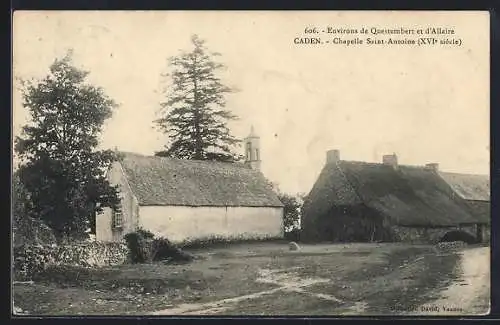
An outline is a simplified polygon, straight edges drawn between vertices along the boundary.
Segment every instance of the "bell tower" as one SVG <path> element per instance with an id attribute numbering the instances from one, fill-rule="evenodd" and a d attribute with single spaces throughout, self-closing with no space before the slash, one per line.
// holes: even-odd
<path id="1" fill-rule="evenodd" d="M 260 154 L 260 137 L 256 135 L 255 131 L 253 126 L 251 126 L 250 134 L 244 139 L 245 146 L 245 164 L 249 166 L 253 169 L 260 170 L 261 159 Z"/>

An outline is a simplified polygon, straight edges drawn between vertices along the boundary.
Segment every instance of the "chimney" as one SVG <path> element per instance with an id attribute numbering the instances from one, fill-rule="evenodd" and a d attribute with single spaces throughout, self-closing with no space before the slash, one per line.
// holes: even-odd
<path id="1" fill-rule="evenodd" d="M 338 150 L 334 149 L 336 150 L 331 150 L 327 151 L 326 163 L 335 163 L 339 161 L 340 159 L 340 154 L 339 150 Z"/>
<path id="2" fill-rule="evenodd" d="M 397 155 L 394 153 L 390 155 L 383 155 L 383 159 L 382 160 L 384 165 L 389 165 L 395 168 L 397 168 L 398 164 Z"/>
<path id="3" fill-rule="evenodd" d="M 439 164 L 437 163 L 429 163 L 425 165 L 425 169 L 435 171 L 437 171 L 435 172 L 439 171 Z"/>

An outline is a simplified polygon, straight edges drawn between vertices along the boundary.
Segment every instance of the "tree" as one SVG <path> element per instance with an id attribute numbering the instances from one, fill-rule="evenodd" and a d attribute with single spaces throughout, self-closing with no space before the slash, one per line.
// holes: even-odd
<path id="1" fill-rule="evenodd" d="M 221 83 L 221 79 L 215 75 L 217 71 L 226 67 L 222 64 L 214 61 L 214 57 L 219 56 L 219 53 L 208 53 L 204 41 L 194 34 L 191 39 L 194 49 L 190 52 L 185 52 L 169 59 L 172 73 L 162 75 L 170 78 L 172 85 L 165 90 L 166 101 L 161 103 L 161 117 L 155 121 L 160 127 L 162 131 L 168 134 L 171 141 L 170 145 L 165 146 L 166 150 L 155 154 L 159 155 L 185 159 L 230 161 L 240 160 L 241 156 L 232 152 L 232 147 L 241 142 L 231 135 L 227 125 L 227 121 L 238 119 L 226 108 L 225 95 L 234 91 Z"/>
<path id="2" fill-rule="evenodd" d="M 284 224 L 285 232 L 289 232 L 299 227 L 301 213 L 302 203 L 302 199 L 300 194 L 295 196 L 290 194 L 282 193 L 278 193 L 278 197 L 284 206 Z"/>
<path id="3" fill-rule="evenodd" d="M 18 170 L 12 175 L 12 231 L 14 247 L 20 246 L 26 243 L 49 244 L 55 243 L 55 237 L 52 230 L 40 220 L 38 219 L 31 218 L 28 213 L 31 206 L 29 195 L 20 179 Z"/>
<path id="4" fill-rule="evenodd" d="M 94 228 L 95 216 L 105 206 L 116 206 L 118 202 L 117 189 L 109 184 L 105 177 L 105 168 L 118 157 L 110 150 L 100 151 L 95 150 L 103 123 L 111 116 L 116 103 L 104 94 L 103 90 L 86 82 L 89 72 L 78 69 L 72 65 L 72 53 L 68 52 L 62 59 L 56 59 L 50 67 L 50 73 L 43 79 L 22 83 L 23 106 L 29 111 L 32 121 L 23 127 L 22 136 L 16 138 L 15 149 L 24 162 L 18 169 L 20 179 L 30 201 L 30 205 L 26 212 L 27 216 L 42 220 L 53 229 L 58 240 L 68 236 L 85 238 L 88 227 Z"/>
<path id="5" fill-rule="evenodd" d="M 303 203 L 306 195 L 303 193 L 298 193 L 294 195 L 283 192 L 280 188 L 279 183 L 268 180 L 267 181 L 268 186 L 276 193 L 276 195 L 283 205 L 284 213 L 284 227 L 285 233 L 287 233 L 300 228 L 300 220 L 302 212 Z"/>

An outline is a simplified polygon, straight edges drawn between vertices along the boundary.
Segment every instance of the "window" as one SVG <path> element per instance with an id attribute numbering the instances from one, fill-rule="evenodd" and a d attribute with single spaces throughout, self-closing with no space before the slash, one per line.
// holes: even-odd
<path id="1" fill-rule="evenodd" d="M 121 207 L 118 207 L 112 210 L 112 222 L 113 228 L 121 228 L 123 224 L 123 218 L 122 214 Z"/>
<path id="2" fill-rule="evenodd" d="M 252 153 L 251 142 L 247 142 L 247 160 L 252 160 L 252 156 L 251 158 Z"/>
<path id="3" fill-rule="evenodd" d="M 256 160 L 259 161 L 260 160 L 259 149 L 257 149 L 255 150 L 256 154 Z"/>

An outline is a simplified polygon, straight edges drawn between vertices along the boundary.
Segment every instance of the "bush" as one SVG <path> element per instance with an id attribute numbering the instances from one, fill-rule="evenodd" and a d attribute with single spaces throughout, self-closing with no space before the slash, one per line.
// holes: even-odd
<path id="1" fill-rule="evenodd" d="M 129 261 L 135 264 L 140 263 L 144 263 L 150 260 L 150 249 L 147 245 L 147 241 L 140 232 L 135 232 L 129 233 L 124 236 L 124 238 L 127 244 L 129 255 Z"/>
<path id="2" fill-rule="evenodd" d="M 56 243 L 56 238 L 52 230 L 45 224 L 40 220 L 35 219 L 27 216 L 14 216 L 13 221 L 13 232 L 14 246 L 33 245 L 37 244 L 41 245 L 54 244 Z"/>
<path id="3" fill-rule="evenodd" d="M 154 238 L 155 236 L 151 231 L 140 228 L 135 231 L 135 233 L 136 233 L 144 239 L 149 240 Z"/>
<path id="4" fill-rule="evenodd" d="M 283 220 L 284 224 L 285 232 L 290 232 L 290 231 L 299 227 L 303 202 L 303 195 L 294 195 L 283 193 L 278 193 L 278 199 L 282 202 L 283 206 Z"/>
<path id="5" fill-rule="evenodd" d="M 34 275 L 45 270 L 48 266 L 56 263 L 54 256 L 55 256 L 55 247 L 44 245 L 19 245 L 14 248 L 14 263 L 13 267 L 14 275 L 14 279 L 19 280 L 31 280 Z"/>
<path id="6" fill-rule="evenodd" d="M 187 239 L 177 245 L 185 250 L 187 248 L 192 249 L 196 249 L 210 247 L 224 247 L 224 246 L 237 244 L 267 241 L 279 241 L 279 242 L 283 241 L 283 237 L 267 236 L 266 235 L 260 236 L 256 236 L 249 234 L 239 234 L 241 235 L 225 236 L 221 236 L 217 235 L 209 236 L 203 238 L 199 238 Z"/>
<path id="7" fill-rule="evenodd" d="M 155 238 L 153 234 L 146 230 L 140 229 L 124 236 L 129 250 L 129 259 L 131 262 L 136 264 L 141 263 L 147 263 L 155 261 L 190 261 L 194 258 L 189 254 L 184 252 L 178 247 L 167 239 L 162 237 Z"/>
<path id="8" fill-rule="evenodd" d="M 152 247 L 153 252 L 152 257 L 152 261 L 183 261 L 187 262 L 193 259 L 192 255 L 183 251 L 175 245 L 165 238 L 157 238 L 153 240 Z"/>

